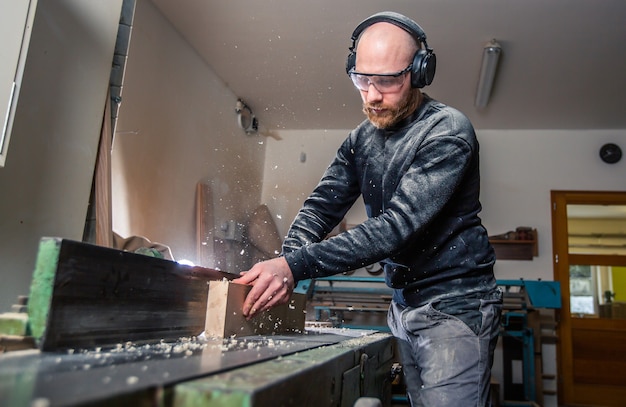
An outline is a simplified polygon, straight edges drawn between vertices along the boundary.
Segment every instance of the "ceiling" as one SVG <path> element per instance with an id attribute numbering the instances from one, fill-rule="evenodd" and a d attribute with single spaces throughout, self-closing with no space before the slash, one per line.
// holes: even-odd
<path id="1" fill-rule="evenodd" d="M 389 0 L 385 2 L 370 0 L 212 0 L 151 0 L 233 92 L 250 106 L 259 120 L 262 132 L 274 132 L 286 129 L 350 129 L 363 119 L 360 97 L 345 73 L 345 62 L 352 32 L 358 23 L 372 14 L 387 9 L 405 14 L 416 20 L 428 35 L 428 43 L 437 54 L 437 72 L 433 84 L 424 89 L 429 95 L 466 113 L 478 129 L 626 129 L 626 0 Z M 483 45 L 493 38 L 501 44 L 503 50 L 491 99 L 486 109 L 477 109 L 473 104 Z"/>

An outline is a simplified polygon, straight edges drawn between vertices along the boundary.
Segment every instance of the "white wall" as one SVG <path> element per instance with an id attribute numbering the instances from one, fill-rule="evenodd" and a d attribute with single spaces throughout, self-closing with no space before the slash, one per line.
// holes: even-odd
<path id="1" fill-rule="evenodd" d="M 626 159 L 614 164 L 605 164 L 599 159 L 598 151 L 604 143 L 611 141 L 626 147 L 626 130 L 551 130 L 517 131 L 484 130 L 478 132 L 481 145 L 483 221 L 492 235 L 512 230 L 517 226 L 531 226 L 537 228 L 539 240 L 539 256 L 532 261 L 499 261 L 496 268 L 497 278 L 539 278 L 553 280 L 550 194 L 550 190 L 626 190 Z"/>
<path id="2" fill-rule="evenodd" d="M 54 2 L 40 1 L 38 4 L 22 86 L 5 168 L 0 168 L 0 297 L 0 311 L 9 310 L 19 295 L 28 295 L 37 252 L 39 239 L 44 236 L 56 236 L 81 241 L 87 212 L 93 173 L 121 8 L 122 0 L 99 1 L 59 0 Z"/>
<path id="3" fill-rule="evenodd" d="M 187 259 L 196 262 L 196 184 L 201 181 L 211 183 L 214 197 L 214 216 L 216 224 L 231 219 L 243 223 L 260 201 L 261 182 L 265 145 L 265 140 L 259 136 L 248 136 L 237 126 L 235 108 L 237 98 L 149 1 L 139 0 L 136 5 L 118 123 L 113 144 L 112 164 L 113 212 L 113 230 L 123 236 L 139 235 L 170 246 L 176 260 Z"/>
<path id="4" fill-rule="evenodd" d="M 275 217 L 277 227 L 281 236 L 285 236 L 290 224 L 304 201 L 317 184 L 326 168 L 330 163 L 343 140 L 348 134 L 350 130 L 298 130 L 294 131 L 284 131 L 279 134 L 282 140 L 268 139 L 267 144 L 263 181 L 262 202 L 268 205 L 271 212 Z M 347 216 L 348 223 L 357 223 L 366 217 L 364 209 L 355 206 L 354 210 Z"/>
<path id="5" fill-rule="evenodd" d="M 546 130 L 477 130 L 481 147 L 481 199 L 483 206 L 481 217 L 491 236 L 513 230 L 519 226 L 530 226 L 537 229 L 539 241 L 539 256 L 530 261 L 499 260 L 496 266 L 497 277 L 501 279 L 515 279 L 519 278 L 552 280 L 550 190 L 626 190 L 626 159 L 611 165 L 603 163 L 598 156 L 599 147 L 606 142 L 615 142 L 626 147 L 626 130 L 578 130 L 574 131 Z M 267 147 L 262 198 L 275 215 L 280 234 L 284 235 L 303 201 L 315 186 L 349 130 L 281 131 L 282 140 L 268 140 Z M 349 213 L 347 219 L 348 223 L 357 223 L 365 218 L 365 211 L 360 206 Z M 302 153 L 306 154 L 306 162 L 302 163 L 300 157 Z"/>

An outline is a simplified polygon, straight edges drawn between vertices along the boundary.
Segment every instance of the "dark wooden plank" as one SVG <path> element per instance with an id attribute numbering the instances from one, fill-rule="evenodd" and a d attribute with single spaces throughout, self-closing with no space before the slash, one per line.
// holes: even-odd
<path id="1" fill-rule="evenodd" d="M 86 348 L 100 346 L 112 346 L 129 341 L 138 342 L 153 342 L 200 334 L 204 328 L 208 289 L 210 280 L 233 279 L 235 275 L 211 269 L 183 265 L 172 261 L 59 238 L 43 238 L 40 243 L 29 299 L 29 322 L 31 334 L 36 340 L 40 349 L 47 351 L 65 348 Z"/>

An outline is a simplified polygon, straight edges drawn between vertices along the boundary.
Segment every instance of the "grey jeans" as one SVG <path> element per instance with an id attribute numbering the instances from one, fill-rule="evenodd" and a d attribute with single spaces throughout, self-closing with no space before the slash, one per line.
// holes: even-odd
<path id="1" fill-rule="evenodd" d="M 475 300 L 483 322 L 473 330 L 457 316 L 448 314 L 436 309 L 436 305 L 428 304 L 417 308 L 401 306 L 392 300 L 388 316 L 388 323 L 392 332 L 397 339 L 402 360 L 404 375 L 408 396 L 413 407 L 479 407 L 490 406 L 490 380 L 494 349 L 498 339 L 502 300 L 499 289 L 486 299 Z"/>

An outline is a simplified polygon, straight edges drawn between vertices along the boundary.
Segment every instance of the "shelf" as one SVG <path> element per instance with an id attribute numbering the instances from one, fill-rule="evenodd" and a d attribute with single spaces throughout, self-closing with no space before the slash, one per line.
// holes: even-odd
<path id="1" fill-rule="evenodd" d="M 536 229 L 519 228 L 514 232 L 509 232 L 503 235 L 493 236 L 488 239 L 494 248 L 497 260 L 533 260 L 533 257 L 538 257 L 538 245 Z"/>

